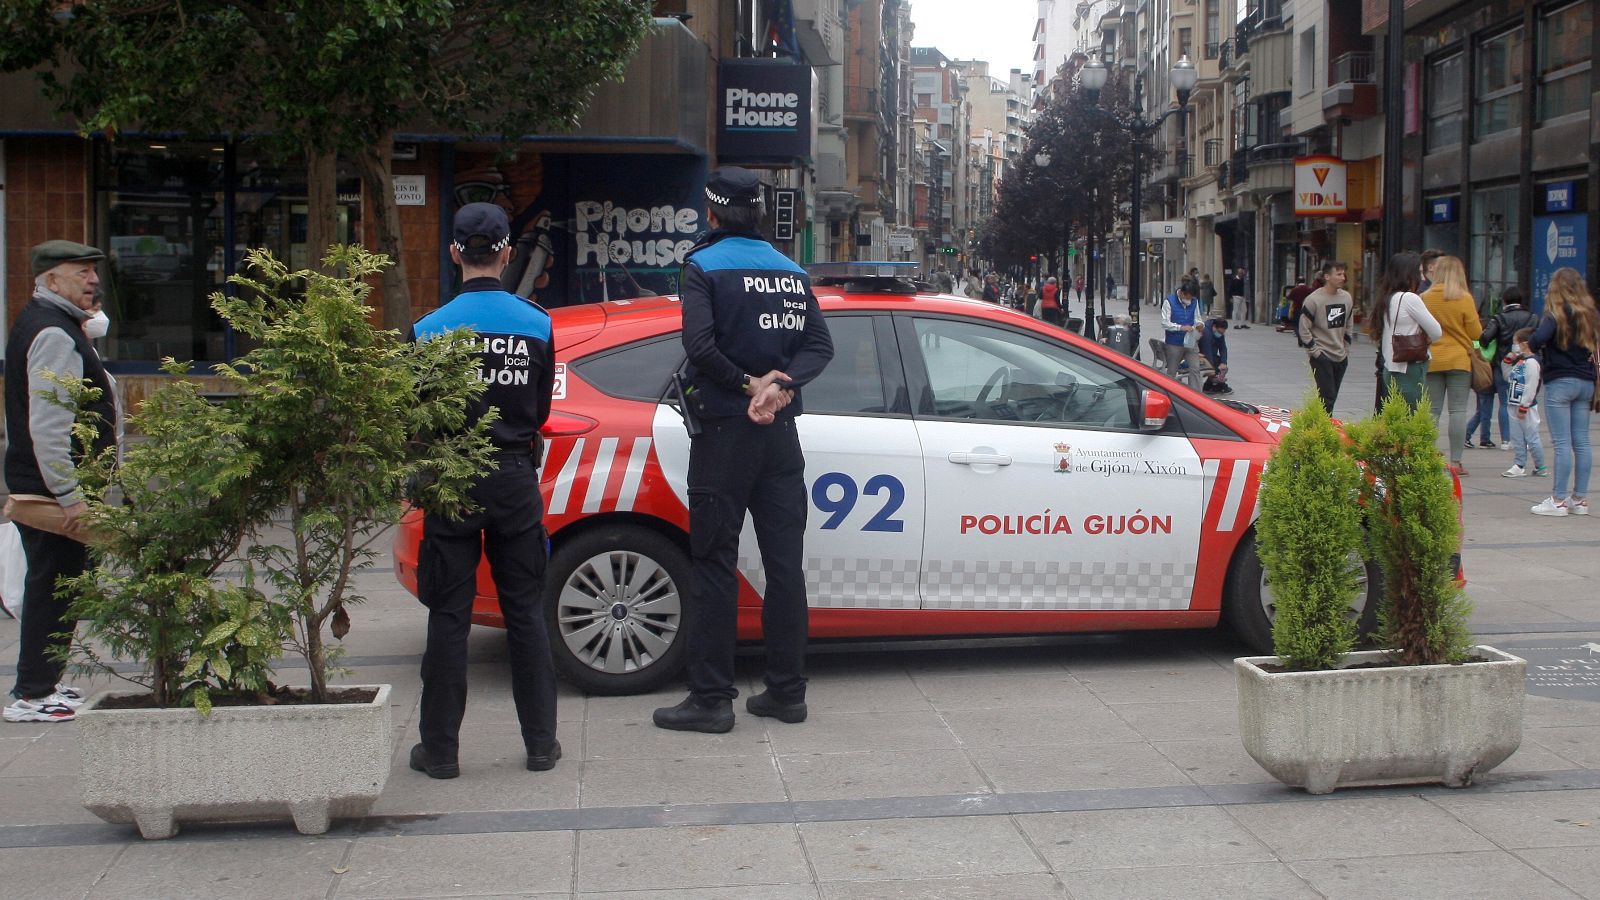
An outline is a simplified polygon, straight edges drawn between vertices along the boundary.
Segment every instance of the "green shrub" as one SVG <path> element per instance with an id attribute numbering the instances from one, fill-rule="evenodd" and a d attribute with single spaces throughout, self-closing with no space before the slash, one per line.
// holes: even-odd
<path id="1" fill-rule="evenodd" d="M 1256 526 L 1259 552 L 1276 604 L 1273 632 L 1274 650 L 1284 665 L 1296 669 L 1333 669 L 1356 642 L 1356 626 L 1351 615 L 1351 602 L 1359 593 L 1358 568 L 1351 563 L 1362 550 L 1361 512 L 1357 504 L 1362 476 L 1340 433 L 1314 395 L 1293 416 L 1291 425 L 1270 458 L 1261 479 L 1260 516 Z"/>
<path id="2" fill-rule="evenodd" d="M 1459 546 L 1461 532 L 1452 480 L 1436 446 L 1437 432 L 1424 404 L 1413 413 L 1396 392 L 1391 394 L 1378 415 L 1347 428 L 1354 456 L 1362 462 L 1368 476 L 1362 483 L 1363 506 L 1372 556 L 1379 562 L 1385 581 L 1385 601 L 1380 610 L 1380 635 L 1385 647 L 1395 648 L 1400 664 L 1413 665 L 1459 662 L 1469 657 L 1473 642 L 1466 622 L 1472 608 L 1458 585 L 1452 559 Z"/>

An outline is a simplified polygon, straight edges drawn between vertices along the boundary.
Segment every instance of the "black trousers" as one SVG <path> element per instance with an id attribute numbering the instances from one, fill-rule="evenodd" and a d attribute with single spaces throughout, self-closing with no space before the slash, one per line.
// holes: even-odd
<path id="1" fill-rule="evenodd" d="M 423 746 L 435 761 L 456 761 L 467 696 L 467 642 L 479 560 L 486 553 L 505 622 L 514 700 L 525 745 L 530 752 L 546 749 L 556 732 L 556 690 L 554 668 L 541 604 L 547 552 L 535 459 L 526 453 L 496 456 L 497 468 L 482 477 L 470 492 L 479 510 L 458 521 L 432 515 L 425 517 L 418 562 L 419 599 L 429 608 L 427 643 L 421 666 L 422 687 L 419 728 Z"/>
<path id="2" fill-rule="evenodd" d="M 86 546 L 73 539 L 17 523 L 28 568 L 24 588 L 24 603 L 20 625 L 17 679 L 11 694 L 16 698 L 37 699 L 53 694 L 64 670 L 64 664 L 52 658 L 52 650 L 67 647 L 77 622 L 68 612 L 72 597 L 55 591 L 58 578 L 77 576 L 85 571 L 87 556 Z"/>
<path id="3" fill-rule="evenodd" d="M 1336 360 L 1317 355 L 1311 355 L 1310 362 L 1316 387 L 1322 403 L 1331 416 L 1348 364 L 1348 358 Z"/>
<path id="4" fill-rule="evenodd" d="M 736 568 L 740 535 L 747 509 L 751 515 L 763 563 L 766 584 L 762 613 L 766 663 L 765 683 L 775 700 L 800 703 L 805 697 L 804 659 L 807 640 L 808 614 L 803 566 L 803 543 L 807 513 L 804 462 L 794 419 L 781 417 L 771 425 L 758 425 L 741 416 L 706 420 L 702 433 L 692 439 L 688 478 L 692 580 L 689 595 L 698 615 L 687 639 L 689 691 L 702 701 L 737 697 L 734 681 L 738 580 Z"/>

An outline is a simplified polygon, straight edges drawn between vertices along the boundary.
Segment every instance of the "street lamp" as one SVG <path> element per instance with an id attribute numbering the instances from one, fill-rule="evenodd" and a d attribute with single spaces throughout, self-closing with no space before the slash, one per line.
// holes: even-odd
<path id="1" fill-rule="evenodd" d="M 1117 125 L 1130 133 L 1133 139 L 1133 171 L 1130 210 L 1131 221 L 1128 283 L 1130 315 L 1136 315 L 1142 292 L 1142 280 L 1138 253 L 1142 242 L 1139 232 L 1142 209 L 1142 150 L 1145 139 L 1159 128 L 1167 118 L 1175 114 L 1180 116 L 1179 124 L 1180 134 L 1184 130 L 1182 117 L 1186 111 L 1190 95 L 1198 80 L 1198 70 L 1185 54 L 1171 67 L 1169 78 L 1178 98 L 1177 106 L 1148 121 L 1139 116 L 1143 83 L 1142 73 L 1135 79 L 1133 104 L 1135 112 L 1127 118 L 1104 114 Z M 1080 69 L 1081 84 L 1088 93 L 1091 104 L 1097 104 L 1100 91 L 1105 87 L 1109 72 L 1097 57 Z"/>

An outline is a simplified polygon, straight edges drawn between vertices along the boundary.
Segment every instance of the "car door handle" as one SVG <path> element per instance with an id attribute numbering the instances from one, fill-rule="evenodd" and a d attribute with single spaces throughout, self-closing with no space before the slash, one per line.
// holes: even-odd
<path id="1" fill-rule="evenodd" d="M 997 453 L 967 452 L 950 452 L 947 457 L 950 462 L 962 465 L 986 465 L 1007 466 L 1012 463 L 1012 458 L 1009 454 Z"/>

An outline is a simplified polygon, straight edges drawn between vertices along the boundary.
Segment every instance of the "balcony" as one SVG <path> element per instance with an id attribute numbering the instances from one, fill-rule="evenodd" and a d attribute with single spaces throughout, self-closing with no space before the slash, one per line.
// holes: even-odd
<path id="1" fill-rule="evenodd" d="M 1233 158 L 1233 168 L 1236 174 L 1235 194 L 1246 190 L 1255 195 L 1267 195 L 1294 191 L 1294 158 L 1304 154 L 1305 148 L 1303 143 L 1298 140 L 1236 149 Z"/>
<path id="2" fill-rule="evenodd" d="M 796 35 L 802 52 L 811 66 L 829 66 L 841 64 L 842 60 L 838 51 L 842 49 L 843 37 L 837 24 L 838 4 L 829 0 L 794 0 L 793 8 Z"/>
<path id="3" fill-rule="evenodd" d="M 1334 60 L 1331 69 L 1330 84 L 1352 83 L 1374 83 L 1374 53 L 1370 51 L 1357 51 L 1342 54 Z"/>
<path id="4" fill-rule="evenodd" d="M 1367 51 L 1345 53 L 1335 59 L 1330 69 L 1330 86 L 1323 92 L 1322 103 L 1324 119 L 1330 121 L 1338 119 L 1365 119 L 1378 115 L 1379 109 L 1377 89 L 1374 77 L 1374 54 Z"/>

